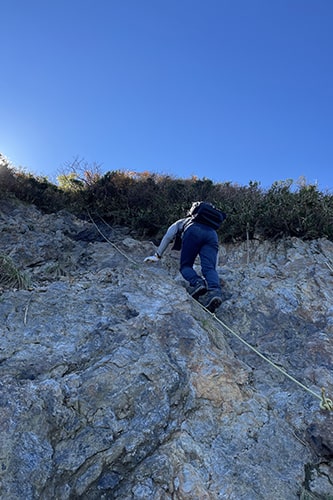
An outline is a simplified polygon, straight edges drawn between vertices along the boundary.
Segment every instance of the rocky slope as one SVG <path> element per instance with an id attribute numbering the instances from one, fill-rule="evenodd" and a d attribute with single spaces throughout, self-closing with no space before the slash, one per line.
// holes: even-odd
<path id="1" fill-rule="evenodd" d="M 143 265 L 143 258 L 152 252 L 152 243 L 135 241 L 123 228 L 101 227 L 108 240 L 104 240 L 91 222 L 79 220 L 65 212 L 51 215 L 41 214 L 35 207 L 0 200 L 0 254 L 8 257 L 31 281 L 28 289 L 14 289 L 12 284 L 2 285 L 0 300 L 1 335 L 0 354 L 0 499 L 88 499 L 182 500 L 333 499 L 333 413 L 319 408 L 321 386 L 333 395 L 333 278 L 332 274 L 333 244 L 325 240 L 306 242 L 294 239 L 272 243 L 260 241 L 221 247 L 219 271 L 227 299 L 214 318 L 188 296 L 178 270 L 178 255 L 170 253 L 157 265 Z M 252 351 L 217 320 L 239 335 L 312 392 L 299 386 Z"/>

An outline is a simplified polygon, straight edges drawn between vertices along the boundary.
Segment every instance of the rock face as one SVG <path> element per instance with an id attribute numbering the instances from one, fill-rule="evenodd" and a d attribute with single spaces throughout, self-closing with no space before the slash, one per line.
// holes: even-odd
<path id="1" fill-rule="evenodd" d="M 325 240 L 305 242 L 295 239 L 223 246 L 220 252 L 219 272 L 227 298 L 214 318 L 188 296 L 178 270 L 178 254 L 169 253 L 157 264 L 144 264 L 142 259 L 153 251 L 152 243 L 133 240 L 124 228 L 101 227 L 109 241 L 103 240 L 94 225 L 66 213 L 44 215 L 32 206 L 0 201 L 0 254 L 9 256 L 18 269 L 25 272 L 31 283 L 29 290 L 2 286 L 0 301 L 1 334 L 0 357 L 0 499 L 88 499 L 182 500 L 333 499 L 333 413 L 319 408 L 321 386 L 326 387 L 328 397 L 333 395 L 333 278 L 332 274 L 333 244 Z M 253 346 L 311 391 L 299 386 L 255 353 L 232 332 Z"/>

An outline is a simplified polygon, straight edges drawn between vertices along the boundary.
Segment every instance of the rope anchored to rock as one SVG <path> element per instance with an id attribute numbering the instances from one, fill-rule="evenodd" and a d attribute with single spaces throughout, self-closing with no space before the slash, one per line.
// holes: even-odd
<path id="1" fill-rule="evenodd" d="M 321 397 L 320 408 L 324 410 L 333 411 L 333 401 L 325 396 L 325 388 L 322 388 L 321 391 Z"/>

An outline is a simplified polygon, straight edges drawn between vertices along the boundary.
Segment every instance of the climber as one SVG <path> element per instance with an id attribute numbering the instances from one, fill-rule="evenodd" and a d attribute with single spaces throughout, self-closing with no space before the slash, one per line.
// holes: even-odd
<path id="1" fill-rule="evenodd" d="M 194 202 L 186 217 L 178 220 L 170 226 L 163 237 L 161 242 L 154 255 L 145 258 L 144 262 L 158 262 L 170 243 L 175 241 L 173 248 L 177 250 L 181 249 L 180 262 L 180 272 L 185 280 L 189 283 L 187 290 L 190 295 L 213 313 L 222 304 L 222 294 L 218 274 L 216 269 L 218 254 L 218 236 L 216 231 L 226 217 L 224 213 L 217 209 L 211 204 L 207 202 Z M 202 277 L 201 278 L 193 268 L 195 260 L 199 254 L 200 260 Z M 177 244 L 181 237 L 181 244 Z"/>

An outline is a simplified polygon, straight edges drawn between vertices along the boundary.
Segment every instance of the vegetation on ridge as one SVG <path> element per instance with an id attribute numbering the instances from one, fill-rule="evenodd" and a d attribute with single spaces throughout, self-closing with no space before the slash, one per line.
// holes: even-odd
<path id="1" fill-rule="evenodd" d="M 53 184 L 46 177 L 37 177 L 13 167 L 1 156 L 0 169 L 0 197 L 12 195 L 25 202 L 34 204 L 40 209 L 49 213 L 64 209 L 72 212 L 81 217 L 87 217 L 87 210 L 94 216 L 99 216 L 111 224 L 129 227 L 137 237 L 160 237 L 171 222 L 184 216 L 194 200 L 209 200 L 228 214 L 220 232 L 221 241 L 226 242 L 257 238 L 275 239 L 292 235 L 304 239 L 328 238 L 333 241 L 333 195 L 321 192 L 316 185 L 299 182 L 296 186 L 292 180 L 274 182 L 269 189 L 263 190 L 258 182 L 251 182 L 246 186 L 235 185 L 229 182 L 215 183 L 205 178 L 180 179 L 148 172 L 141 173 L 120 171 L 111 171 L 103 175 L 99 172 L 98 165 L 89 165 L 78 159 L 68 166 L 69 172 L 58 177 L 58 185 Z"/>

